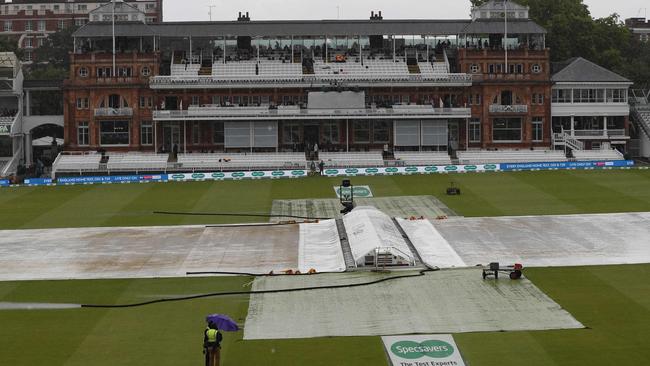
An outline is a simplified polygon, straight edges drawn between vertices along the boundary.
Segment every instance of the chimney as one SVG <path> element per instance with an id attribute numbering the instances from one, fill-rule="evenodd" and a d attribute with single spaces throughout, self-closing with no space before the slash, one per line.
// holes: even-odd
<path id="1" fill-rule="evenodd" d="M 378 18 L 379 20 L 383 20 L 382 12 L 381 9 L 378 13 Z"/>

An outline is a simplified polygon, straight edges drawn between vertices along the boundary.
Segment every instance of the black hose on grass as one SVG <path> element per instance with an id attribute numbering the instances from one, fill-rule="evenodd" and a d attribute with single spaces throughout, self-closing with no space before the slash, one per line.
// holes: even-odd
<path id="1" fill-rule="evenodd" d="M 267 214 L 245 213 L 211 213 L 207 212 L 203 213 L 199 212 L 181 212 L 159 211 L 154 211 L 153 214 L 166 215 L 174 215 L 197 216 L 216 216 L 239 217 L 256 217 L 269 218 L 280 217 L 300 219 L 309 220 L 328 220 L 333 218 L 314 217 L 310 217 L 291 215 L 279 215 Z"/>
<path id="2" fill-rule="evenodd" d="M 417 274 L 393 276 L 380 279 L 368 282 L 360 283 L 337 285 L 318 286 L 290 289 L 267 290 L 251 291 L 243 291 L 221 292 L 192 295 L 182 297 L 170 298 L 165 298 L 137 303 L 104 305 L 100 304 L 82 304 L 81 308 L 128 308 L 139 307 L 161 303 L 186 301 L 205 298 L 242 295 L 281 293 L 328 289 L 349 288 L 362 287 L 390 281 L 398 279 L 410 278 L 424 276 L 427 272 L 431 272 L 439 270 L 439 268 L 428 268 L 420 270 Z M 262 274 L 251 274 L 231 272 L 210 272 L 213 274 L 233 274 L 246 275 L 258 277 L 268 275 Z"/>

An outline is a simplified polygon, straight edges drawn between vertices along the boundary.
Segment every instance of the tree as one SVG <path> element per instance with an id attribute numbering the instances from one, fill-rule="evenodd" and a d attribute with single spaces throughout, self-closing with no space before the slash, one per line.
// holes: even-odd
<path id="1" fill-rule="evenodd" d="M 35 53 L 35 57 L 34 61 L 40 63 L 47 63 L 56 67 L 67 69 L 69 66 L 69 53 L 73 51 L 74 41 L 73 34 L 77 29 L 77 27 L 68 27 L 49 35 L 45 40 L 42 46 L 38 47 Z"/>
<path id="2" fill-rule="evenodd" d="M 635 39 L 616 13 L 604 18 L 593 19 L 587 6 L 580 0 L 516 0 L 518 4 L 530 7 L 530 18 L 547 30 L 546 44 L 551 50 L 551 61 L 564 61 L 572 57 L 583 57 L 624 76 L 635 82 L 637 87 L 648 87 L 650 83 L 650 43 L 643 43 Z M 469 0 L 473 6 L 480 6 L 490 0 Z"/>
<path id="3" fill-rule="evenodd" d="M 23 54 L 23 50 L 18 48 L 18 45 L 16 40 L 10 37 L 5 36 L 1 36 L 3 37 L 0 37 L 0 52 L 13 52 L 19 59 L 21 58 Z"/>

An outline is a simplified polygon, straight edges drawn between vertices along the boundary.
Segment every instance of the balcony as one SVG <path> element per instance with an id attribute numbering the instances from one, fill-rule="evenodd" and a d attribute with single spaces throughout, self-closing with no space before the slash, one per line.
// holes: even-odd
<path id="1" fill-rule="evenodd" d="M 468 108 L 434 108 L 430 106 L 411 106 L 403 108 L 374 108 L 352 109 L 303 109 L 296 107 L 281 107 L 272 109 L 266 106 L 258 107 L 191 107 L 187 110 L 157 110 L 152 114 L 155 121 L 202 120 L 220 120 L 239 121 L 262 120 L 312 120 L 316 119 L 323 120 L 358 119 L 415 119 L 430 118 L 435 119 L 458 118 L 470 118 L 472 111 Z"/>
<path id="2" fill-rule="evenodd" d="M 133 109 L 128 107 L 124 108 L 96 108 L 94 111 L 94 117 L 131 117 L 133 114 Z"/>
<path id="3" fill-rule="evenodd" d="M 213 76 L 157 76 L 150 78 L 150 88 L 155 89 L 229 89 L 235 87 L 266 88 L 281 87 L 308 87 L 312 88 L 329 87 L 334 81 L 348 86 L 371 87 L 389 87 L 436 86 L 472 86 L 472 75 L 451 73 L 428 75 L 403 73 L 398 75 L 386 75 L 378 74 L 349 76 L 351 75 L 326 75 L 262 76 L 258 75 L 217 77 Z"/>
<path id="4" fill-rule="evenodd" d="M 489 106 L 489 112 L 492 113 L 502 113 L 506 114 L 510 113 L 515 114 L 523 114 L 528 113 L 528 105 L 499 105 L 493 104 Z"/>
<path id="5" fill-rule="evenodd" d="M 601 139 L 624 138 L 628 138 L 625 129 L 609 129 L 607 130 L 582 130 L 566 131 L 573 137 L 580 139 Z"/>

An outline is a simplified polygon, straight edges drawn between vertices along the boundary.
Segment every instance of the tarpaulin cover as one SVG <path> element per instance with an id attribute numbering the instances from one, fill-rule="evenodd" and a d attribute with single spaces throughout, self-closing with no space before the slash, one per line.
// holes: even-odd
<path id="1" fill-rule="evenodd" d="M 299 270 L 304 273 L 314 268 L 318 272 L 342 272 L 346 269 L 338 232 L 335 220 L 325 220 L 318 223 L 312 223 L 300 224 L 299 251 Z"/>
<path id="2" fill-rule="evenodd" d="M 244 332 L 244 339 L 272 339 L 338 336 L 366 336 L 396 334 L 478 332 L 483 331 L 508 331 L 582 328 L 581 324 L 528 280 L 482 280 L 480 269 L 454 269 L 428 273 L 424 276 L 399 279 L 361 287 L 317 290 L 283 293 L 256 294 L 251 296 Z M 314 276 L 284 276 L 257 278 L 253 285 L 253 290 L 263 290 L 356 283 L 372 281 L 390 275 L 365 272 L 339 273 Z"/>
<path id="3" fill-rule="evenodd" d="M 447 241 L 428 220 L 413 220 L 397 219 L 398 222 L 408 236 L 423 262 L 430 267 L 446 268 L 455 267 L 466 267 L 466 265 Z"/>

